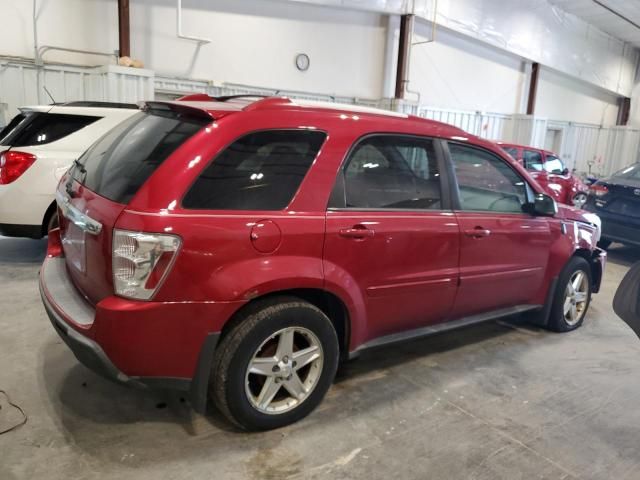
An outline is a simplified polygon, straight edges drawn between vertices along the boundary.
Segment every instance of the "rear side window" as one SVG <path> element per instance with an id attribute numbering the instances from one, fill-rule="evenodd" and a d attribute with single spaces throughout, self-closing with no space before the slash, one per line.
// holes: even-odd
<path id="1" fill-rule="evenodd" d="M 220 153 L 206 168 L 184 198 L 183 207 L 189 209 L 224 210 L 282 210 L 290 203 L 319 151 L 326 137 L 326 133 L 310 130 L 271 130 L 251 133 L 237 140 Z"/>
<path id="2" fill-rule="evenodd" d="M 40 112 L 34 112 L 29 114 L 7 134 L 7 136 L 1 140 L 1 144 L 17 147 L 44 145 L 60 140 L 69 135 L 100 119 L 102 117 L 62 114 L 55 114 Z"/>
<path id="3" fill-rule="evenodd" d="M 515 159 L 517 159 L 518 149 L 514 147 L 502 147 L 505 152 L 506 152 Z"/>
<path id="4" fill-rule="evenodd" d="M 118 203 L 128 203 L 146 181 L 173 152 L 212 119 L 205 120 L 187 117 L 168 112 L 151 112 L 136 114 L 115 127 L 94 144 L 80 157 L 79 162 L 83 168 L 74 168 L 73 173 L 74 177 L 95 193 Z"/>
<path id="5" fill-rule="evenodd" d="M 524 166 L 527 170 L 534 171 L 542 171 L 543 169 L 542 155 L 538 152 L 530 150 L 523 150 L 523 156 Z"/>
<path id="6" fill-rule="evenodd" d="M 439 172 L 437 160 L 432 140 L 414 137 L 393 135 L 377 135 L 365 138 L 353 150 L 348 158 L 344 172 L 344 205 L 348 208 L 383 209 L 442 209 Z M 336 207 L 335 201 L 337 197 L 332 195 L 331 207 Z"/>

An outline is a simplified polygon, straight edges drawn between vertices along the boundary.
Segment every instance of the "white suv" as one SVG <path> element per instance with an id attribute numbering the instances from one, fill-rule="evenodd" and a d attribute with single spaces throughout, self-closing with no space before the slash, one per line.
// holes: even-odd
<path id="1" fill-rule="evenodd" d="M 60 105 L 38 106 L 21 108 L 20 113 L 4 129 L 0 129 L 0 235 L 19 237 L 42 238 L 56 224 L 55 191 L 60 178 L 86 149 L 115 126 L 139 111 L 137 105 L 100 102 L 72 102 Z"/>

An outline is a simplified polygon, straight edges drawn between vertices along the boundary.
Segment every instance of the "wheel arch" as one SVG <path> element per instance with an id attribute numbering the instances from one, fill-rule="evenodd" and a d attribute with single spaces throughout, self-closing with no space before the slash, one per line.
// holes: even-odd
<path id="1" fill-rule="evenodd" d="M 42 237 L 46 236 L 48 233 L 47 228 L 50 220 L 52 216 L 56 213 L 57 209 L 57 204 L 55 199 L 47 208 L 43 217 L 41 228 L 42 228 Z"/>
<path id="2" fill-rule="evenodd" d="M 318 288 L 294 288 L 290 289 L 275 290 L 253 298 L 238 309 L 222 327 L 219 341 L 223 339 L 238 323 L 242 322 L 246 314 L 280 297 L 295 297 L 316 306 L 330 319 L 336 331 L 338 337 L 341 357 L 345 358 L 348 356 L 351 332 L 351 317 L 347 306 L 343 300 L 335 294 L 324 289 Z"/>
<path id="3" fill-rule="evenodd" d="M 600 286 L 603 274 L 602 268 L 602 264 L 597 260 L 597 252 L 593 252 L 590 250 L 583 248 L 578 248 L 574 253 L 572 257 L 580 257 L 587 261 L 590 267 L 592 293 L 598 293 Z"/>

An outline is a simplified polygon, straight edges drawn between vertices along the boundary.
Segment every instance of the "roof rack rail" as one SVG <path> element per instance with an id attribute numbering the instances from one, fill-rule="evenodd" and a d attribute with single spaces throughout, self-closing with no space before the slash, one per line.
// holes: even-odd
<path id="1" fill-rule="evenodd" d="M 176 101 L 212 101 L 225 102 L 231 100 L 245 98 L 259 98 L 261 99 L 269 97 L 267 95 L 255 94 L 243 94 L 220 96 L 215 97 L 209 95 L 205 93 L 197 93 L 193 94 L 186 95 L 176 99 Z"/>
<path id="2" fill-rule="evenodd" d="M 56 103 L 53 105 L 68 106 L 81 107 L 104 108 L 133 109 L 139 109 L 138 105 L 131 103 L 108 102 L 102 101 L 70 101 L 72 102 Z"/>
<path id="3" fill-rule="evenodd" d="M 244 111 L 252 111 L 270 107 L 271 106 L 282 106 L 289 105 L 293 104 L 292 100 L 286 97 L 267 96 L 269 97 L 264 97 L 257 101 L 250 104 L 243 108 Z"/>

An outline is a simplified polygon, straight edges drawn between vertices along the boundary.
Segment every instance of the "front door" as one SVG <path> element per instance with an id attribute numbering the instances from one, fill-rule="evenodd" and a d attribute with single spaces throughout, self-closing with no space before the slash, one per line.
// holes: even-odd
<path id="1" fill-rule="evenodd" d="M 457 288 L 459 241 L 458 225 L 441 185 L 441 155 L 436 154 L 434 142 L 429 138 L 395 135 L 373 135 L 361 140 L 352 150 L 339 175 L 327 216 L 324 256 L 325 281 L 338 285 L 347 285 L 351 290 L 350 295 L 359 305 L 365 325 L 352 332 L 352 346 L 377 337 L 420 327 L 446 319 L 453 304 Z"/>
<path id="2" fill-rule="evenodd" d="M 456 143 L 449 143 L 449 150 L 457 180 L 459 195 L 459 206 L 456 210 L 456 217 L 460 227 L 460 285 L 451 318 L 459 318 L 495 310 L 529 304 L 541 288 L 547 266 L 551 236 L 548 220 L 543 217 L 536 217 L 523 212 L 523 205 L 528 201 L 528 187 L 525 179 L 504 160 L 487 150 Z"/>

